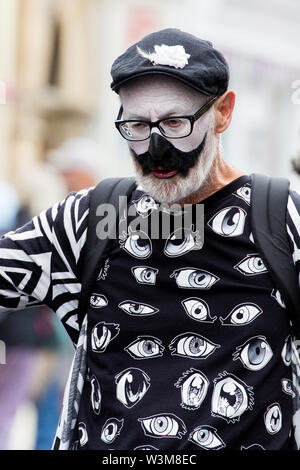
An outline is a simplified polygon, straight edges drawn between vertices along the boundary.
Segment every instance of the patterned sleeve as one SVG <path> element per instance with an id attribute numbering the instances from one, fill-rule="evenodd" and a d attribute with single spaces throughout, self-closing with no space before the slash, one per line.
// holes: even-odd
<path id="1" fill-rule="evenodd" d="M 289 195 L 287 209 L 287 221 L 286 219 L 288 233 L 291 243 L 294 263 L 296 267 L 298 272 L 300 273 L 300 193 L 294 190 L 292 190 Z"/>
<path id="2" fill-rule="evenodd" d="M 48 305 L 58 316 L 62 321 L 72 339 L 78 335 L 77 311 L 79 296 L 81 290 L 80 277 L 80 268 L 87 232 L 87 221 L 90 195 L 93 188 L 75 193 L 71 193 L 66 199 L 34 218 L 25 225 L 14 232 L 10 232 L 0 239 L 0 312 L 15 310 L 34 305 L 43 304 Z"/>

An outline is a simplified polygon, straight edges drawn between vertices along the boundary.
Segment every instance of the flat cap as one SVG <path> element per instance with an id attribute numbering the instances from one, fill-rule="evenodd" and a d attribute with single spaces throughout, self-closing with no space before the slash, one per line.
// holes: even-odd
<path id="1" fill-rule="evenodd" d="M 212 43 L 175 28 L 168 28 L 148 35 L 130 47 L 114 61 L 111 70 L 112 79 L 111 88 L 118 93 L 121 86 L 134 78 L 155 74 L 166 75 L 177 79 L 206 95 L 220 96 L 228 89 L 229 75 L 229 69 L 227 61 L 221 53 L 213 47 Z"/>

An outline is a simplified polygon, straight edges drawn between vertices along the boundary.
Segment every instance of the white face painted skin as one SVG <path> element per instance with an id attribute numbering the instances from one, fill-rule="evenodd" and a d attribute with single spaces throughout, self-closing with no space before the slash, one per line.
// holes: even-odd
<path id="1" fill-rule="evenodd" d="M 214 131 L 214 109 L 213 107 L 195 122 L 192 134 L 182 139 L 166 139 L 175 147 L 184 152 L 188 152 L 198 147 L 206 135 L 205 145 L 201 154 L 194 167 L 190 169 L 186 177 L 177 174 L 171 178 L 158 178 L 152 174 L 144 176 L 142 169 L 137 161 L 133 158 L 136 174 L 137 183 L 149 194 L 159 202 L 164 203 L 178 202 L 198 190 L 204 183 L 212 167 L 213 162 L 219 150 L 219 138 Z M 208 97 L 183 84 L 177 80 L 169 77 L 157 76 L 153 77 L 146 77 L 134 80 L 120 89 L 120 96 L 123 107 L 123 119 L 141 119 L 153 121 L 167 117 L 193 114 L 208 101 Z M 139 155 L 147 151 L 149 147 L 150 139 L 139 142 L 128 142 L 129 148 Z M 159 129 L 155 128 L 151 131 L 159 133 Z"/>

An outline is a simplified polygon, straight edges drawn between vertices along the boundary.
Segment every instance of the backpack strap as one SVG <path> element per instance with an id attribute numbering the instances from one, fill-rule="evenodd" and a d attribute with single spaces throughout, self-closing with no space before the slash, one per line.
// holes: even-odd
<path id="1" fill-rule="evenodd" d="M 84 250 L 84 258 L 82 264 L 81 286 L 81 291 L 78 308 L 78 323 L 80 328 L 88 305 L 90 292 L 97 276 L 101 265 L 106 257 L 109 250 L 111 239 L 107 238 L 103 239 L 98 238 L 96 229 L 100 218 L 97 214 L 97 209 L 100 204 L 109 203 L 115 207 L 116 213 L 115 227 L 117 226 L 119 211 L 119 196 L 129 196 L 136 187 L 136 183 L 134 178 L 108 178 L 100 182 L 95 188 L 92 193 L 90 202 L 88 220 L 87 238 Z"/>
<path id="2" fill-rule="evenodd" d="M 251 217 L 252 231 L 255 244 L 262 259 L 274 283 L 282 295 L 284 301 L 291 318 L 293 327 L 296 333 L 300 333 L 300 297 L 298 279 L 292 256 L 291 247 L 287 232 L 286 223 L 286 211 L 289 194 L 289 182 L 287 179 L 276 177 L 271 178 L 267 176 L 258 174 L 251 174 Z"/>

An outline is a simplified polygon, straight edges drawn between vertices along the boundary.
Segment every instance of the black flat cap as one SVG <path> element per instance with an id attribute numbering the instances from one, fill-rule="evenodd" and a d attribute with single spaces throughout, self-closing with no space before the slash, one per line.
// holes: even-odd
<path id="1" fill-rule="evenodd" d="M 228 89 L 229 75 L 229 69 L 227 61 L 221 53 L 213 47 L 212 43 L 185 32 L 178 29 L 168 28 L 148 35 L 138 42 L 130 47 L 120 56 L 114 62 L 111 69 L 112 80 L 111 89 L 118 93 L 119 89 L 122 85 L 135 78 L 155 74 L 159 74 L 169 76 L 177 79 L 192 87 L 203 94 L 216 96 L 220 96 Z"/>

